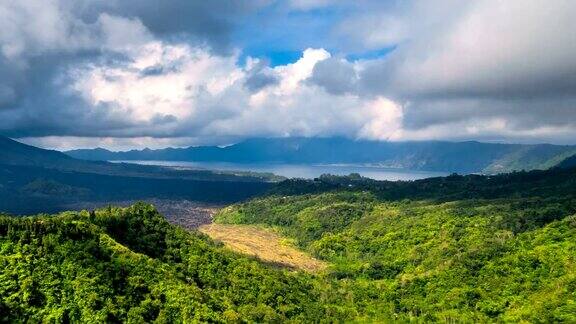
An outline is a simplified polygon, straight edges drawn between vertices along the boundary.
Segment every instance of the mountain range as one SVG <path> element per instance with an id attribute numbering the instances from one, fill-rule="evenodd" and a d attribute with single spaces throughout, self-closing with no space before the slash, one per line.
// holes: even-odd
<path id="1" fill-rule="evenodd" d="M 496 144 L 473 142 L 410 142 L 398 143 L 390 142 L 356 141 L 339 138 L 294 138 L 254 139 L 224 147 L 197 147 L 115 152 L 100 149 L 94 150 L 77 150 L 64 153 L 31 146 L 0 136 L 0 211 L 22 214 L 41 212 L 55 212 L 70 208 L 74 204 L 88 202 L 109 202 L 125 200 L 170 199 L 183 199 L 214 204 L 228 203 L 245 199 L 269 190 L 275 182 L 283 179 L 274 175 L 249 172 L 230 172 L 142 165 L 127 163 L 112 163 L 104 160 L 162 160 L 185 161 L 218 161 L 240 163 L 344 164 L 368 164 L 396 168 L 464 173 L 496 173 L 514 170 L 546 169 L 556 166 L 569 168 L 576 165 L 576 146 Z"/>
<path id="2" fill-rule="evenodd" d="M 73 150 L 65 153 L 78 159 L 112 161 L 148 160 L 179 161 L 249 163 L 327 164 L 367 164 L 391 168 L 466 173 L 485 173 L 490 174 L 521 170 L 546 169 L 557 165 L 566 159 L 576 154 L 576 146 L 543 144 L 506 144 L 484 143 L 474 141 L 460 142 L 431 141 L 411 142 L 395 142 L 356 140 L 340 138 L 258 138 L 223 147 L 215 146 L 201 146 L 182 148 L 149 149 L 115 152 L 100 148 Z"/>
<path id="3" fill-rule="evenodd" d="M 216 204 L 232 202 L 245 199 L 266 190 L 271 186 L 270 182 L 282 179 L 273 175 L 245 172 L 222 172 L 218 171 L 179 169 L 123 163 L 113 163 L 102 161 L 91 161 L 76 159 L 58 151 L 47 150 L 24 144 L 5 137 L 0 137 L 0 212 L 8 212 L 18 214 L 25 214 L 43 212 L 54 212 L 68 209 L 70 205 L 82 202 L 110 202 L 122 200 L 144 200 L 155 198 L 183 199 Z M 240 185 L 243 190 L 237 190 Z"/>

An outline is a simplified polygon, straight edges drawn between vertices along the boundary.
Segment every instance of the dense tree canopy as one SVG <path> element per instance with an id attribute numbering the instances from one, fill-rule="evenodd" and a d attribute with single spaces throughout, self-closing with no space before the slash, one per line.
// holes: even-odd
<path id="1" fill-rule="evenodd" d="M 126 209 L 110 208 L 90 213 L 86 212 L 22 218 L 4 217 L 0 219 L 0 321 L 41 320 L 60 322 L 129 322 L 140 323 L 155 320 L 162 322 L 214 321 L 221 322 L 240 318 L 252 321 L 282 320 L 303 318 L 316 311 L 311 279 L 307 275 L 278 270 L 229 252 L 199 233 L 190 233 L 169 224 L 151 206 L 141 204 Z"/>
<path id="2" fill-rule="evenodd" d="M 0 321 L 107 322 L 239 322 L 406 321 L 451 321 L 492 322 L 497 321 L 576 322 L 576 196 L 572 187 L 575 170 L 554 170 L 545 172 L 523 173 L 493 177 L 456 176 L 413 182 L 376 182 L 354 176 L 344 178 L 327 176 L 315 181 L 290 181 L 282 184 L 270 195 L 222 209 L 216 217 L 216 222 L 267 226 L 292 239 L 298 247 L 330 263 L 326 271 L 314 274 L 283 269 L 232 252 L 198 232 L 189 232 L 169 224 L 151 205 L 140 204 L 127 208 L 107 208 L 91 212 L 68 212 L 52 216 L 19 217 L 0 216 Z"/>
<path id="3" fill-rule="evenodd" d="M 330 297 L 321 303 L 326 304 L 334 303 L 338 294 L 347 296 L 340 301 L 359 319 L 417 319 L 425 321 L 524 321 L 541 322 L 576 321 L 576 170 L 555 169 L 548 171 L 523 172 L 496 176 L 453 176 L 409 182 L 374 181 L 354 175 L 347 177 L 324 176 L 314 180 L 288 180 L 276 187 L 274 194 L 224 209 L 217 215 L 216 222 L 246 224 L 262 224 L 276 229 L 283 234 L 294 239 L 301 248 L 332 264 L 322 282 Z"/>

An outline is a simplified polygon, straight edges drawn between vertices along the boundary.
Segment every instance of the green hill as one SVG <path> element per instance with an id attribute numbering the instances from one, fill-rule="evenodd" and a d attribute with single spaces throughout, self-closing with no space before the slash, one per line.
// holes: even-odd
<path id="1" fill-rule="evenodd" d="M 558 167 L 563 168 L 575 168 L 576 166 L 576 155 L 573 155 L 567 158 L 557 165 Z"/>
<path id="2" fill-rule="evenodd" d="M 219 322 L 233 321 L 239 318 L 256 322 L 314 317 L 316 295 L 309 293 L 314 288 L 308 277 L 280 270 L 234 254 L 217 245 L 200 233 L 190 233 L 172 226 L 149 205 L 137 205 L 126 209 L 111 208 L 97 211 L 92 214 L 87 212 L 20 218 L 0 217 L 0 322 L 81 322 L 85 323 L 124 322 L 139 323 L 155 321 L 169 323 L 202 321 Z"/>
<path id="3" fill-rule="evenodd" d="M 314 322 L 349 321 L 372 322 L 410 321 L 425 322 L 576 322 L 576 169 L 556 169 L 548 171 L 525 172 L 493 177 L 457 176 L 402 183 L 377 182 L 357 177 L 328 177 L 306 182 L 288 181 L 280 184 L 274 193 L 223 209 L 215 218 L 219 223 L 254 224 L 271 228 L 295 242 L 295 246 L 327 263 L 328 268 L 318 273 L 295 272 L 236 254 L 197 232 L 188 232 L 171 225 L 149 205 L 140 204 L 126 209 L 108 208 L 93 212 L 68 212 L 57 215 L 19 218 L 0 216 L 0 322 L 195 322 Z"/>
<path id="4" fill-rule="evenodd" d="M 328 276 L 333 280 L 324 283 L 336 291 L 330 301 L 342 300 L 343 306 L 362 320 L 387 321 L 391 318 L 402 321 L 415 320 L 426 322 L 572 322 L 576 320 L 576 170 L 554 170 L 542 172 L 528 172 L 493 177 L 471 176 L 466 177 L 456 176 L 403 183 L 379 182 L 353 177 L 349 178 L 329 177 L 306 182 L 286 182 L 277 194 L 224 209 L 216 217 L 217 223 L 258 224 L 270 227 L 295 240 L 300 248 L 332 264 Z M 295 188 L 299 188 L 314 193 L 293 195 Z"/>

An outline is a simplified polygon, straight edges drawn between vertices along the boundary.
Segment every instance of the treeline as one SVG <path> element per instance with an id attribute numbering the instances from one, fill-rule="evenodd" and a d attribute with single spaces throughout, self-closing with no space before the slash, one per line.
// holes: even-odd
<path id="1" fill-rule="evenodd" d="M 455 174 L 445 177 L 439 177 L 410 181 L 380 181 L 362 177 L 358 173 L 347 176 L 323 175 L 312 180 L 300 179 L 291 179 L 280 182 L 268 192 L 272 195 L 294 195 L 311 194 L 336 191 L 368 191 L 383 200 L 422 199 L 431 199 L 447 201 L 465 199 L 489 199 L 515 197 L 544 197 L 576 195 L 576 168 L 555 168 L 548 170 L 521 171 L 490 176 L 482 175 L 463 175 Z"/>

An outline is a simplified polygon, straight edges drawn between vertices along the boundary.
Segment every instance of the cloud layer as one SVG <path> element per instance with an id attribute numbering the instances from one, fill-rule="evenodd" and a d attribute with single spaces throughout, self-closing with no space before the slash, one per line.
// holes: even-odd
<path id="1" fill-rule="evenodd" d="M 521 141 L 546 141 L 574 143 L 576 121 L 576 34 L 571 32 L 576 26 L 576 3 L 568 0 L 539 1 L 535 0 L 516 1 L 479 0 L 466 2 L 447 0 L 433 2 L 408 1 L 395 6 L 385 5 L 381 8 L 353 16 L 340 24 L 338 31 L 348 42 L 367 49 L 396 46 L 392 53 L 382 58 L 348 63 L 349 68 L 357 67 L 355 90 L 364 95 L 379 95 L 391 98 L 404 108 L 403 138 L 416 139 L 438 138 L 449 139 L 475 139 Z M 352 86 L 350 73 L 343 75 L 342 60 L 323 68 L 322 83 L 328 91 L 336 85 Z"/>
<path id="2" fill-rule="evenodd" d="M 284 136 L 333 136 L 366 137 L 376 139 L 389 139 L 401 125 L 402 111 L 398 105 L 380 97 L 364 97 L 348 94 L 335 95 L 308 81 L 318 63 L 331 57 L 325 50 L 306 49 L 299 60 L 292 64 L 272 68 L 265 66 L 257 59 L 249 59 L 244 67 L 237 66 L 237 56 L 213 56 L 206 50 L 185 45 L 167 45 L 160 42 L 151 42 L 136 50 L 127 62 L 116 66 L 87 64 L 70 72 L 70 90 L 78 93 L 88 104 L 88 109 L 100 108 L 117 115 L 113 119 L 124 120 L 123 127 L 116 129 L 107 129 L 110 136 L 117 137 L 149 136 L 154 137 L 221 137 Z"/>
<path id="3" fill-rule="evenodd" d="M 382 140 L 465 139 L 504 141 L 573 143 L 576 135 L 576 33 L 576 3 L 570 0 L 526 1 L 477 0 L 464 2 L 451 0 L 387 2 L 364 0 L 352 3 L 343 1 L 223 1 L 197 2 L 173 0 L 162 4 L 150 1 L 56 0 L 26 0 L 0 2 L 0 121 L 0 134 L 28 139 L 32 143 L 55 147 L 94 146 L 123 147 L 230 143 L 244 138 L 266 136 L 341 136 Z M 237 35 L 246 19 L 272 21 L 274 17 L 261 17 L 268 12 L 282 22 L 284 17 L 316 15 L 331 27 L 328 34 L 315 40 L 303 35 L 308 45 L 294 63 L 272 66 L 265 56 L 256 58 L 243 50 L 243 42 L 260 36 L 256 34 Z M 298 45 L 300 30 L 293 30 L 292 39 L 280 40 L 273 47 Z M 384 56 L 362 55 L 384 49 Z"/>

